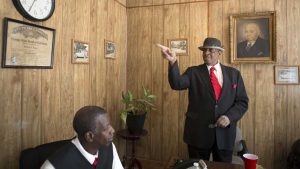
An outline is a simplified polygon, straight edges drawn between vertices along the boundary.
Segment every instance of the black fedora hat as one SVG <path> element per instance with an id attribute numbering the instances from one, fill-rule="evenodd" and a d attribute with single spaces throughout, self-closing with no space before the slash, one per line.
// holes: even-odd
<path id="1" fill-rule="evenodd" d="M 198 47 L 199 49 L 203 51 L 204 49 L 211 48 L 220 49 L 218 50 L 224 51 L 223 45 L 222 47 L 221 45 L 221 41 L 219 39 L 211 37 L 207 37 L 204 41 L 203 46 Z"/>

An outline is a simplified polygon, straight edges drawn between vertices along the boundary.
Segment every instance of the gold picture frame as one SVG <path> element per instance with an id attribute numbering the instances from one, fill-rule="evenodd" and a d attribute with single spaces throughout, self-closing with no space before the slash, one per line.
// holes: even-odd
<path id="1" fill-rule="evenodd" d="M 115 43 L 109 40 L 104 40 L 104 54 L 105 58 L 112 59 L 116 59 L 116 47 Z"/>
<path id="2" fill-rule="evenodd" d="M 86 42 L 81 41 L 73 39 L 72 40 L 72 63 L 77 64 L 88 64 L 89 62 L 89 44 Z"/>
<path id="3" fill-rule="evenodd" d="M 299 67 L 297 66 L 288 66 L 278 65 L 276 66 L 275 67 L 275 84 L 299 84 Z"/>
<path id="4" fill-rule="evenodd" d="M 231 63 L 275 63 L 276 61 L 276 11 L 270 11 L 268 12 L 246 13 L 238 14 L 234 14 L 230 16 L 230 45 Z"/>
<path id="5" fill-rule="evenodd" d="M 176 55 L 187 55 L 189 54 L 188 39 L 186 38 L 180 38 L 176 39 L 168 39 L 168 47 L 173 51 L 175 51 Z"/>
<path id="6" fill-rule="evenodd" d="M 4 18 L 3 40 L 2 57 L 2 68 L 30 68 L 51 69 L 53 68 L 54 58 L 55 34 L 55 30 L 54 29 L 21 21 L 9 18 Z"/>

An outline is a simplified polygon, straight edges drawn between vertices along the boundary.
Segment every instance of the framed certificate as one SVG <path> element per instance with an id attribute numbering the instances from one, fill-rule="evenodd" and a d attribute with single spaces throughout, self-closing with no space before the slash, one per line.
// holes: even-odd
<path id="1" fill-rule="evenodd" d="M 55 34 L 55 30 L 53 29 L 13 19 L 8 18 L 4 18 L 3 42 L 2 61 L 2 67 L 7 68 L 38 68 L 49 69 L 53 68 L 54 56 Z"/>
<path id="2" fill-rule="evenodd" d="M 275 66 L 275 84 L 299 84 L 299 70 L 298 66 Z"/>

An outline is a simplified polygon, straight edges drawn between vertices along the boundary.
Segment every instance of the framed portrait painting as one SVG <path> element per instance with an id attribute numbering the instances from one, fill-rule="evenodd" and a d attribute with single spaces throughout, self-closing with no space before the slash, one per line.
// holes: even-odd
<path id="1" fill-rule="evenodd" d="M 276 13 L 273 11 L 269 12 L 251 13 L 235 14 L 230 16 L 230 45 L 231 63 L 272 63 L 276 62 Z"/>
<path id="2" fill-rule="evenodd" d="M 72 63 L 88 64 L 89 62 L 89 44 L 85 42 L 81 41 L 80 41 L 73 39 L 72 42 Z"/>
<path id="3" fill-rule="evenodd" d="M 175 51 L 176 55 L 188 55 L 188 40 L 185 38 L 181 38 L 179 39 L 170 39 L 168 40 L 168 44 L 169 48 L 173 51 Z"/>
<path id="4" fill-rule="evenodd" d="M 299 67 L 297 66 L 275 66 L 275 84 L 299 84 Z"/>

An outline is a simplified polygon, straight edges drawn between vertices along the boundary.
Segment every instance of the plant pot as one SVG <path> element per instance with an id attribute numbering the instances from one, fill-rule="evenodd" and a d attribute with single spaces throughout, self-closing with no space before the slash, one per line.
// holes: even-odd
<path id="1" fill-rule="evenodd" d="M 147 113 L 146 112 L 143 114 L 134 114 L 131 112 L 127 114 L 126 122 L 128 130 L 131 134 L 139 134 L 141 133 L 143 129 L 146 116 Z"/>

